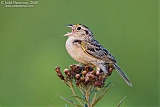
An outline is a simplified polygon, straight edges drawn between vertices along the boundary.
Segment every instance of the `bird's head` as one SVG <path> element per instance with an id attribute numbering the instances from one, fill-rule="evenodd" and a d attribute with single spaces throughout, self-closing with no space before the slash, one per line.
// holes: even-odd
<path id="1" fill-rule="evenodd" d="M 80 24 L 70 24 L 66 25 L 66 26 L 71 28 L 72 30 L 73 31 L 69 32 L 63 36 L 69 36 L 67 37 L 73 36 L 77 38 L 88 38 L 86 37 L 91 38 L 93 38 L 93 34 L 92 33 L 89 29 L 89 28 L 84 25 Z"/>

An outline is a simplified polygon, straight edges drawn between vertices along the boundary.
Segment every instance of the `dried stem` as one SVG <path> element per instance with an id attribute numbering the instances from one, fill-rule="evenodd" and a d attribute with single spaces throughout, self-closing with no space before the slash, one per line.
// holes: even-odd
<path id="1" fill-rule="evenodd" d="M 70 88 L 74 96 L 77 96 L 75 92 L 74 91 L 72 83 L 72 81 L 70 81 Z M 83 104 L 77 97 L 76 99 L 80 104 L 81 105 L 83 106 Z"/>
<path id="2" fill-rule="evenodd" d="M 95 101 L 97 96 L 97 92 L 95 92 L 95 93 L 92 100 L 92 105 Z M 99 88 L 96 89 L 99 90 Z"/>

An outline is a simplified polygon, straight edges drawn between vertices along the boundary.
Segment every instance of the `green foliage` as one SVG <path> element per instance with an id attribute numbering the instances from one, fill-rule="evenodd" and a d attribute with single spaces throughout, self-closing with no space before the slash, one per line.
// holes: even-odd
<path id="1" fill-rule="evenodd" d="M 62 99 L 71 104 L 75 106 L 76 107 L 84 107 L 80 105 L 74 103 L 74 101 L 70 100 L 59 95 Z"/>

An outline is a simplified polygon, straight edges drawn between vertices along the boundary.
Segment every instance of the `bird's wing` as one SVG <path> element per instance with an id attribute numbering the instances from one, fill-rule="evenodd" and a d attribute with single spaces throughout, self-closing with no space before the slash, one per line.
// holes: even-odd
<path id="1" fill-rule="evenodd" d="M 99 59 L 101 59 L 107 62 L 107 63 L 111 63 L 116 62 L 116 59 L 112 56 L 110 52 L 106 50 L 103 46 L 98 43 L 98 41 L 94 40 L 90 41 L 82 41 L 81 43 L 81 47 L 83 50 L 85 52 L 93 57 L 95 57 Z"/>

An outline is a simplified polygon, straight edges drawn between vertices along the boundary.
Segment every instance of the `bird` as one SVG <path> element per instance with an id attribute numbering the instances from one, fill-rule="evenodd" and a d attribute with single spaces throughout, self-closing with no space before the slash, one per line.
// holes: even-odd
<path id="1" fill-rule="evenodd" d="M 97 67 L 95 68 L 99 71 L 102 71 L 107 74 L 108 72 L 108 67 L 111 67 L 115 69 L 129 86 L 132 86 L 132 84 L 129 79 L 128 77 L 120 67 L 118 66 L 117 61 L 113 55 L 106 49 L 95 39 L 91 30 L 86 26 L 82 24 L 68 24 L 65 26 L 71 28 L 72 31 L 71 32 L 67 32 L 64 36 L 67 36 L 68 38 L 66 41 L 66 49 L 69 54 L 73 59 L 82 64 Z"/>

